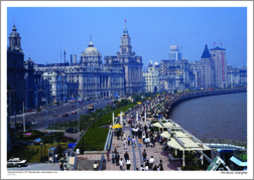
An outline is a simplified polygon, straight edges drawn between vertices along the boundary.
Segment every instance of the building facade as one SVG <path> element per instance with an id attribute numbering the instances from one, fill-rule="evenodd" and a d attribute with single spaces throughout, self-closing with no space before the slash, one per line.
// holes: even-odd
<path id="1" fill-rule="evenodd" d="M 156 65 L 154 65 L 150 67 L 149 66 L 148 71 L 144 72 L 143 73 L 143 86 L 144 92 L 149 92 L 156 93 L 160 91 L 159 73 L 160 72 L 156 69 Z"/>
<path id="2" fill-rule="evenodd" d="M 129 36 L 127 28 L 126 29 L 126 25 L 121 36 L 120 47 L 120 51 L 119 53 L 118 51 L 116 56 L 105 56 L 104 59 L 104 67 L 110 68 L 111 67 L 116 67 L 120 68 L 124 70 L 124 81 L 120 83 L 122 84 L 123 82 L 124 88 L 124 93 L 128 95 L 141 93 L 143 88 L 142 81 L 142 68 L 143 64 L 142 61 L 142 57 L 134 54 L 136 53 L 132 51 L 131 40 L 130 36 Z"/>
<path id="3" fill-rule="evenodd" d="M 176 45 L 174 45 L 170 46 L 169 60 L 175 61 L 180 60 L 182 59 L 182 55 L 180 51 L 180 47 Z"/>
<path id="4" fill-rule="evenodd" d="M 30 57 L 29 58 L 27 61 L 24 61 L 25 75 L 25 106 L 25 110 L 27 111 L 33 109 L 34 109 L 34 104 L 35 104 L 34 100 L 35 98 L 34 93 L 35 95 L 34 88 L 34 67 L 33 69 L 34 64 Z"/>
<path id="5" fill-rule="evenodd" d="M 108 98 L 112 97 L 116 94 L 120 96 L 125 94 L 124 87 L 124 70 L 119 67 L 111 66 L 104 66 L 102 63 L 101 54 L 94 46 L 90 40 L 90 43 L 86 49 L 81 53 L 80 62 L 76 62 L 74 57 L 74 63 L 70 64 L 66 63 L 57 63 L 59 64 L 54 63 L 49 65 L 35 65 L 36 72 L 48 72 L 54 70 L 56 70 L 66 75 L 66 82 L 67 90 L 66 94 L 68 99 L 75 96 L 78 100 L 82 100 L 94 98 Z"/>
<path id="6" fill-rule="evenodd" d="M 21 38 L 15 26 L 16 25 L 14 25 L 10 34 L 9 41 L 9 45 L 7 49 L 7 92 L 8 106 L 10 115 L 13 115 L 15 111 L 15 113 L 19 113 L 24 110 L 23 109 L 23 102 L 25 102 L 25 82 L 24 77 L 25 73 L 24 62 L 24 55 L 23 51 L 21 47 Z"/>
<path id="7" fill-rule="evenodd" d="M 217 87 L 224 88 L 228 86 L 227 83 L 227 65 L 226 54 L 225 49 L 221 48 L 217 46 L 216 48 L 210 49 L 210 51 L 212 58 L 214 62 L 214 76 L 215 86 Z"/>

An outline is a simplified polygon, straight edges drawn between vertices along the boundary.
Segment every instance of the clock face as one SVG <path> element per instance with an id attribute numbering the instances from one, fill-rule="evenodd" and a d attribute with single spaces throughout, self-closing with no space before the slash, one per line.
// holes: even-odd
<path id="1" fill-rule="evenodd" d="M 126 44 L 127 40 L 126 42 L 126 39 L 122 39 L 122 44 Z"/>

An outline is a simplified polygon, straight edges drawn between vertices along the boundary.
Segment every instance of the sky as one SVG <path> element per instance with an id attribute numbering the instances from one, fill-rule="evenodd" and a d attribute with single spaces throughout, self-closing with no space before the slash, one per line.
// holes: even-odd
<path id="1" fill-rule="evenodd" d="M 70 59 L 70 54 L 77 54 L 78 61 L 82 52 L 86 49 L 92 34 L 92 41 L 95 46 L 102 54 L 103 60 L 105 55 L 115 55 L 119 50 L 121 36 L 123 32 L 125 19 L 127 28 L 131 39 L 132 50 L 138 55 L 142 56 L 144 65 L 148 64 L 149 60 L 159 63 L 162 59 L 169 59 L 169 49 L 171 45 L 178 45 L 181 49 L 183 58 L 187 58 L 190 61 L 199 61 L 207 43 L 209 49 L 214 48 L 214 41 L 219 46 L 226 49 L 226 53 L 227 63 L 235 67 L 241 67 L 247 65 L 247 7 L 7 7 L 7 38 L 11 34 L 14 22 L 21 39 L 21 46 L 25 55 L 25 60 L 31 57 L 34 62 L 42 64 L 49 63 L 58 63 L 63 62 L 63 50 L 66 49 L 68 62 Z M 5 45 L 9 46 L 8 38 Z"/>

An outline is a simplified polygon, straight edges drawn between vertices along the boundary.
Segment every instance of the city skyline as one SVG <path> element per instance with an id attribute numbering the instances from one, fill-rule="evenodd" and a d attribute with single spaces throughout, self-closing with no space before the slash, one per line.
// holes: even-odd
<path id="1" fill-rule="evenodd" d="M 121 35 L 123 31 L 126 19 L 126 26 L 132 39 L 131 43 L 134 51 L 142 57 L 144 65 L 148 64 L 149 60 L 160 63 L 162 59 L 169 59 L 169 49 L 170 45 L 179 45 L 182 53 L 182 57 L 188 59 L 188 61 L 200 61 L 203 50 L 207 43 L 209 49 L 214 48 L 214 41 L 218 47 L 226 48 L 228 64 L 234 67 L 241 67 L 247 65 L 247 8 L 241 7 L 201 7 L 197 8 L 191 7 L 136 7 L 132 8 L 122 7 L 76 7 L 72 8 L 66 7 L 52 7 L 48 8 L 44 7 L 7 7 L 7 37 L 11 33 L 14 22 L 18 32 L 22 36 L 21 43 L 25 56 L 26 61 L 30 56 L 34 62 L 39 64 L 54 63 L 59 63 L 64 61 L 63 52 L 65 48 L 67 52 L 66 60 L 70 61 L 70 54 L 76 54 L 79 61 L 82 50 L 83 52 L 89 43 L 91 34 L 93 43 L 98 50 L 102 53 L 103 60 L 105 55 L 115 55 L 119 50 Z M 13 18 L 15 12 L 15 20 Z"/>

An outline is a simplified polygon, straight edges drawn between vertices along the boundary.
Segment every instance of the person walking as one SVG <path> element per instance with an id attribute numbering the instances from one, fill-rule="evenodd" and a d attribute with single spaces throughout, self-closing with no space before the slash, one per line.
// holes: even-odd
<path id="1" fill-rule="evenodd" d="M 110 154 L 109 149 L 107 149 L 107 161 L 110 161 L 109 154 Z"/>
<path id="2" fill-rule="evenodd" d="M 126 154 L 125 152 L 124 156 L 126 163 L 129 158 L 129 155 L 126 150 Z"/>
<path id="3" fill-rule="evenodd" d="M 114 152 L 115 151 L 112 151 L 112 155 L 111 156 L 113 165 L 115 162 L 115 156 L 116 156 Z"/>
<path id="4" fill-rule="evenodd" d="M 146 160 L 147 154 L 145 148 L 142 154 L 143 158 L 143 161 L 146 162 Z"/>
<path id="5" fill-rule="evenodd" d="M 117 152 L 117 151 L 116 147 L 114 150 L 115 156 Z"/>
<path id="6" fill-rule="evenodd" d="M 126 144 L 127 146 L 127 142 L 125 138 L 124 139 L 123 144 L 125 151 L 127 149 Z"/>
<path id="7" fill-rule="evenodd" d="M 123 169 L 124 162 L 122 158 L 121 158 L 119 162 L 120 168 L 120 170 L 124 170 Z"/>
<path id="8" fill-rule="evenodd" d="M 147 131 L 147 125 L 145 125 L 144 128 L 145 131 Z"/>
<path id="9" fill-rule="evenodd" d="M 131 161 L 128 157 L 128 159 L 126 165 L 127 172 L 128 171 L 130 171 Z"/>
<path id="10" fill-rule="evenodd" d="M 165 170 L 163 168 L 162 160 L 160 160 L 159 167 L 160 167 L 160 171 L 161 171 Z"/>
<path id="11" fill-rule="evenodd" d="M 130 136 L 128 136 L 128 147 L 130 144 Z"/>
<path id="12" fill-rule="evenodd" d="M 149 160 L 147 160 L 147 162 L 145 164 L 145 171 L 148 171 L 149 167 Z"/>
<path id="13" fill-rule="evenodd" d="M 143 143 L 144 145 L 145 143 L 145 138 L 146 138 L 144 133 L 142 137 Z"/>
<path id="14" fill-rule="evenodd" d="M 135 143 L 135 139 L 133 135 L 132 140 L 132 144 L 134 148 L 136 147 Z"/>
<path id="15" fill-rule="evenodd" d="M 119 164 L 120 156 L 118 152 L 116 155 L 116 166 L 120 165 Z"/>
<path id="16" fill-rule="evenodd" d="M 123 132 L 123 139 L 127 138 L 125 136 L 125 132 Z"/>
<path id="17" fill-rule="evenodd" d="M 155 164 L 155 159 L 153 157 L 152 155 L 149 161 L 149 165 L 150 169 L 152 169 L 154 162 Z"/>

